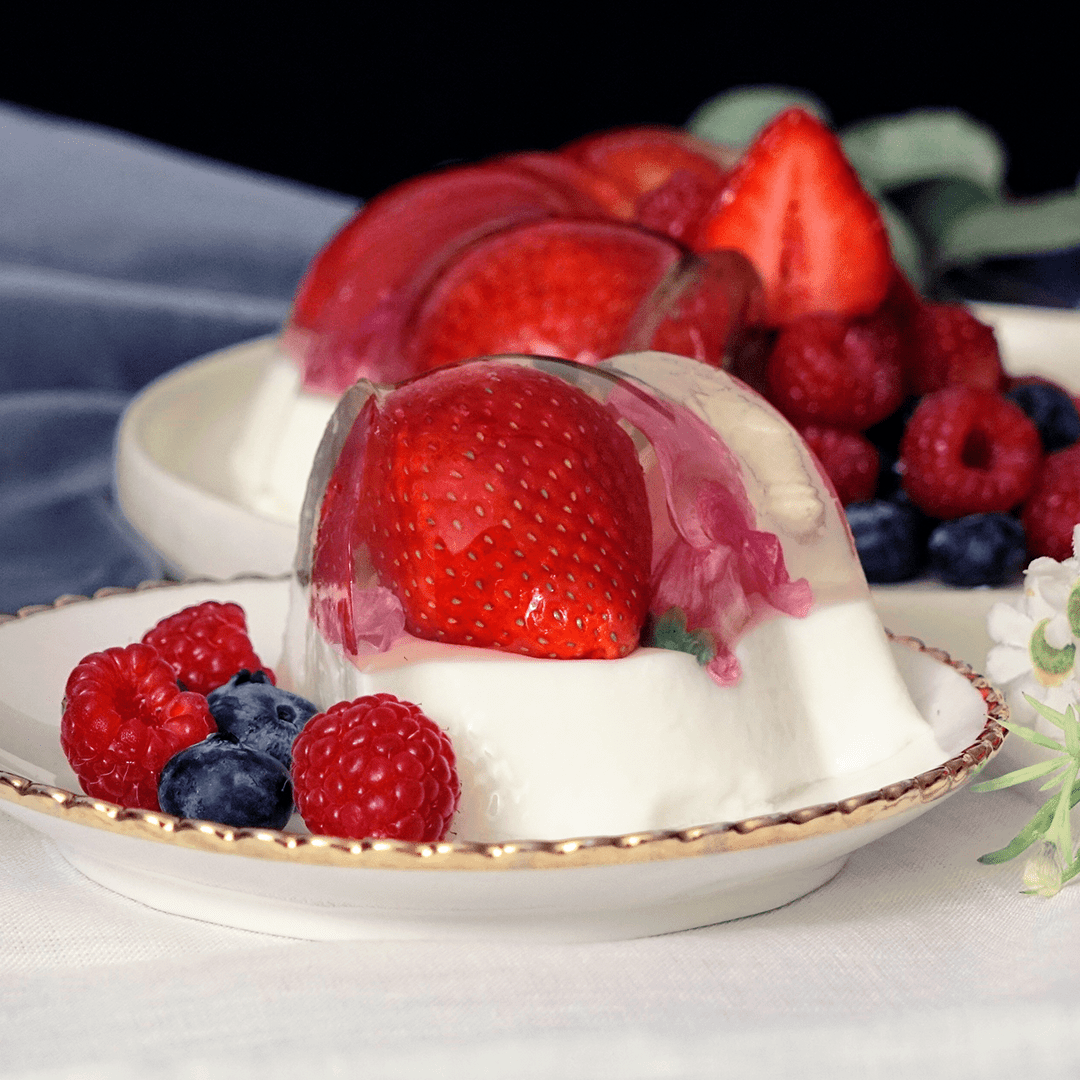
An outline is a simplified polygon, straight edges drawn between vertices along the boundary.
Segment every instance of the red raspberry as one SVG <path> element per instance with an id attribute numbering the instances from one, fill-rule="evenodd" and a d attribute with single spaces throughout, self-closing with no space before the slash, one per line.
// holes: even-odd
<path id="1" fill-rule="evenodd" d="M 899 337 L 889 320 L 875 318 L 847 321 L 830 314 L 802 315 L 781 330 L 767 364 L 768 398 L 795 424 L 819 424 L 860 431 L 887 417 L 899 407 L 904 397 L 904 376 L 900 360 Z"/>
<path id="2" fill-rule="evenodd" d="M 959 305 L 924 303 L 915 308 L 909 327 L 908 375 L 914 394 L 926 394 L 955 384 L 990 391 L 1004 390 L 1006 379 L 993 329 L 980 321 L 967 309 Z"/>
<path id="3" fill-rule="evenodd" d="M 245 613 L 238 604 L 209 601 L 187 608 L 162 620 L 143 636 L 142 641 L 155 647 L 174 668 L 176 677 L 186 689 L 206 694 L 224 684 L 241 669 L 265 671 L 271 682 L 275 681 L 274 675 L 255 654 L 247 632 Z"/>
<path id="4" fill-rule="evenodd" d="M 151 646 L 140 643 L 88 655 L 72 671 L 67 681 L 60 730 L 62 748 L 84 791 L 90 796 L 129 806 L 158 811 L 157 784 L 161 768 L 177 751 L 200 741 L 217 729 L 203 695 L 178 690 L 175 671 Z"/>
<path id="5" fill-rule="evenodd" d="M 877 448 L 864 436 L 858 433 L 816 425 L 808 425 L 800 429 L 800 433 L 818 459 L 825 473 L 831 481 L 842 505 L 872 500 L 877 485 L 879 466 L 879 454 Z"/>
<path id="6" fill-rule="evenodd" d="M 1072 537 L 1074 526 L 1080 523 L 1080 442 L 1048 456 L 1031 492 L 1022 509 L 1021 519 L 1027 536 L 1029 552 L 1032 556 L 1048 556 L 1060 562 L 1072 556 Z"/>
<path id="7" fill-rule="evenodd" d="M 931 393 L 920 402 L 909 421 L 900 445 L 900 468 L 903 486 L 914 503 L 931 516 L 949 519 L 976 513 L 1007 512 L 1024 500 L 1032 488 L 1042 457 L 1041 441 L 1034 424 L 1015 403 L 993 392 L 957 386 Z"/>
<path id="8" fill-rule="evenodd" d="M 380 837 L 414 841 L 436 841 L 444 839 L 461 794 L 451 739 L 415 705 L 382 693 L 338 704 L 309 720 L 294 743 L 292 774 L 296 806 L 311 832 L 349 838 Z"/>

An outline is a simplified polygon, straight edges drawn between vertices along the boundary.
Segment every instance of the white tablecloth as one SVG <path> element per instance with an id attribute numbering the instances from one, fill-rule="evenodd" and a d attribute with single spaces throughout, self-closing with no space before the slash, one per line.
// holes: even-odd
<path id="1" fill-rule="evenodd" d="M 898 832 L 855 854 L 835 880 L 784 909 L 723 925 L 639 941 L 564 945 L 385 942 L 310 943 L 222 928 L 156 912 L 93 884 L 68 865 L 49 841 L 0 813 L 0 1076 L 7 1078 L 235 1077 L 268 1080 L 301 1076 L 634 1078 L 738 1076 L 757 1077 L 1074 1077 L 1080 1074 L 1080 887 L 1068 887 L 1054 899 L 1020 895 L 1020 862 L 987 868 L 976 857 L 1006 842 L 1034 810 L 1030 797 L 1017 791 L 982 795 L 963 791 Z"/>

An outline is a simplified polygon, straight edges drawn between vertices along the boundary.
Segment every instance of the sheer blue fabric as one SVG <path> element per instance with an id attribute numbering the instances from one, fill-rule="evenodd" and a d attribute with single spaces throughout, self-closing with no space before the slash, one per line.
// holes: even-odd
<path id="1" fill-rule="evenodd" d="M 113 441 L 119 416 L 134 393 L 158 375 L 206 353 L 277 329 L 308 260 L 357 207 L 354 199 L 202 159 L 117 133 L 0 103 L 0 612 L 51 601 L 65 593 L 87 594 L 108 585 L 132 585 L 165 572 L 160 560 L 133 532 L 117 509 L 112 490 Z"/>

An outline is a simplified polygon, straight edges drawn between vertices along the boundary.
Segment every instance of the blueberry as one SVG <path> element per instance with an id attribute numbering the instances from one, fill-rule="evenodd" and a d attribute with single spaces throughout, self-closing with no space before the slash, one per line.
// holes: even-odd
<path id="1" fill-rule="evenodd" d="M 1020 383 L 1008 392 L 1007 396 L 1019 405 L 1037 427 L 1042 441 L 1044 450 L 1048 453 L 1067 447 L 1080 440 L 1080 413 L 1069 394 L 1055 385 L 1040 382 Z"/>
<path id="2" fill-rule="evenodd" d="M 292 788 L 288 772 L 274 757 L 242 745 L 228 734 L 216 733 L 176 753 L 165 765 L 159 777 L 158 792 L 159 805 L 164 812 L 179 816 L 219 822 L 234 827 L 281 828 L 287 823 L 293 809 Z"/>
<path id="3" fill-rule="evenodd" d="M 1026 560 L 1026 543 L 1023 528 L 1019 520 L 1007 514 L 989 513 L 972 515 L 940 523 L 931 534 L 928 547 L 932 572 L 945 584 L 956 587 L 973 587 L 983 585 L 1002 585 L 1010 582 L 1018 575 Z"/>
<path id="4" fill-rule="evenodd" d="M 264 672 L 241 670 L 226 683 L 207 695 L 208 705 L 220 731 L 230 734 L 243 745 L 274 756 L 286 769 L 290 768 L 292 742 L 308 720 L 319 711 L 312 702 L 274 686 Z"/>
<path id="5" fill-rule="evenodd" d="M 879 499 L 868 502 L 849 504 L 845 509 L 858 554 L 868 581 L 872 583 L 892 583 L 909 580 L 920 572 L 924 561 L 926 522 L 926 516 L 910 503 L 902 499 Z"/>

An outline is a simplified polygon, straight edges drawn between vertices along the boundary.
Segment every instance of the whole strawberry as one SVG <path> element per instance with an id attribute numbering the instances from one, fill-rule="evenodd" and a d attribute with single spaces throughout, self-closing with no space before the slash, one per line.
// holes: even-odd
<path id="1" fill-rule="evenodd" d="M 442 370 L 397 388 L 372 415 L 356 497 L 353 546 L 366 545 L 380 582 L 401 600 L 408 631 L 418 637 L 552 658 L 615 658 L 633 651 L 650 603 L 651 523 L 643 473 L 632 440 L 602 405 L 557 377 L 514 363 L 484 361 Z"/>
<path id="2" fill-rule="evenodd" d="M 385 693 L 336 704 L 310 720 L 294 743 L 292 773 L 295 805 L 311 832 L 348 838 L 378 837 L 414 841 L 438 841 L 444 839 L 459 800 L 460 789 L 454 752 L 449 737 L 415 705 Z"/>
<path id="3" fill-rule="evenodd" d="M 143 636 L 142 641 L 154 647 L 174 669 L 176 678 L 187 689 L 204 695 L 224 684 L 241 669 L 266 671 L 270 682 L 274 681 L 273 673 L 265 667 L 255 653 L 248 635 L 245 613 L 239 604 L 207 601 L 201 604 L 186 608 L 162 620 Z"/>
<path id="4" fill-rule="evenodd" d="M 129 806 L 158 811 L 157 779 L 165 763 L 178 751 L 205 738 L 216 729 L 204 696 L 178 690 L 175 671 L 152 646 L 140 643 L 88 655 L 72 671 L 67 681 L 60 730 L 62 748 L 84 791 L 90 796 Z"/>

